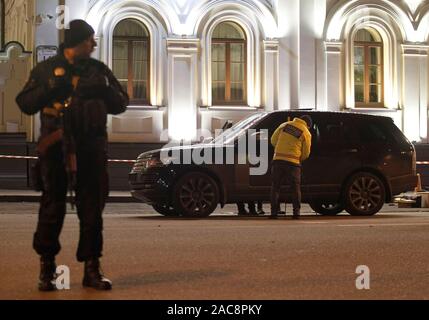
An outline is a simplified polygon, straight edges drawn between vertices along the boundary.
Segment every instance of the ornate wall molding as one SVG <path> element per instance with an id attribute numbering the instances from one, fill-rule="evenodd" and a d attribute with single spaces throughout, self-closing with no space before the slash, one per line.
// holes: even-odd
<path id="1" fill-rule="evenodd" d="M 201 27 L 201 19 L 209 12 L 227 10 L 232 7 L 238 8 L 242 11 L 250 12 L 258 21 L 267 37 L 276 37 L 278 32 L 277 27 L 277 18 L 275 1 L 271 0 L 193 0 L 183 1 L 161 0 L 141 0 L 129 2 L 134 6 L 153 8 L 153 13 L 155 13 L 160 17 L 169 36 L 186 36 L 195 37 Z M 115 11 L 119 7 L 127 5 L 127 1 L 105 0 L 91 0 L 89 4 L 89 9 L 86 18 L 93 26 L 97 28 L 97 21 L 109 11 Z"/>
<path id="2" fill-rule="evenodd" d="M 166 36 L 165 24 L 157 16 L 152 14 L 152 8 L 146 7 L 140 7 L 128 4 L 128 5 L 117 6 L 106 12 L 104 16 L 99 17 L 99 22 L 96 26 L 98 42 L 99 42 L 99 58 L 112 68 L 113 33 L 116 26 L 119 22 L 125 19 L 135 19 L 142 22 L 147 28 L 150 34 L 150 65 L 151 105 L 156 106 L 161 106 L 165 99 L 163 82 L 165 71 L 165 62 L 166 56 L 164 40 Z"/>
<path id="3" fill-rule="evenodd" d="M 401 35 L 397 35 L 399 39 L 413 42 L 423 38 L 419 35 L 404 9 L 391 1 L 383 0 L 376 1 L 360 0 L 355 0 L 351 1 L 340 1 L 330 8 L 327 16 L 324 33 L 324 37 L 325 41 L 342 41 L 347 35 L 347 29 L 350 29 L 350 26 L 354 24 L 356 20 L 363 20 L 366 18 L 377 17 L 389 24 L 395 24 Z"/>

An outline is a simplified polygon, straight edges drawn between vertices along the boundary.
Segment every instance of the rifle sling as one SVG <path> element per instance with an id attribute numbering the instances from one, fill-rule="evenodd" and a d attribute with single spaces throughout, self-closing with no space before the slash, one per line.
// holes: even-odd
<path id="1" fill-rule="evenodd" d="M 55 144 L 59 142 L 63 139 L 64 134 L 64 130 L 63 129 L 59 129 L 55 131 L 46 136 L 40 140 L 37 146 L 37 150 L 38 154 L 43 155 L 41 156 L 45 155 L 48 149 Z"/>

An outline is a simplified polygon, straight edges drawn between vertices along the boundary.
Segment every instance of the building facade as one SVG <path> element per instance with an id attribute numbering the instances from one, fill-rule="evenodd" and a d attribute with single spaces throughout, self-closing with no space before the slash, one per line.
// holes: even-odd
<path id="1" fill-rule="evenodd" d="M 84 19 L 94 27 L 98 44 L 94 57 L 101 60 L 111 68 L 131 97 L 131 103 L 126 114 L 109 118 L 109 138 L 111 142 L 136 143 L 158 143 L 171 139 L 200 140 L 199 129 L 212 133 L 229 121 L 237 121 L 255 112 L 290 109 L 308 108 L 344 112 L 359 112 L 392 117 L 399 128 L 414 142 L 428 143 L 429 39 L 429 0 L 153 0 L 49 0 L 25 1 L 26 7 L 17 0 L 6 0 L 5 8 L 16 15 L 5 15 L 5 42 L 18 41 L 26 51 L 31 51 L 30 65 L 43 58 L 42 49 L 47 52 L 61 42 L 61 26 L 63 19 Z M 31 140 L 37 139 L 39 124 L 37 116 L 30 122 Z M 17 106 L 2 103 L 1 107 L 3 111 Z"/>

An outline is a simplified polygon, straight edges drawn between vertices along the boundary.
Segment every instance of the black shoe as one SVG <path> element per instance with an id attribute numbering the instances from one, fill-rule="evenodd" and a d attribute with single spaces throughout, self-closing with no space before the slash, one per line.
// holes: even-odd
<path id="1" fill-rule="evenodd" d="M 273 219 L 278 219 L 278 214 L 276 213 L 271 213 L 270 217 L 268 218 Z"/>
<path id="2" fill-rule="evenodd" d="M 239 216 L 248 216 L 249 214 L 246 210 L 244 211 L 240 211 L 236 214 Z"/>
<path id="3" fill-rule="evenodd" d="M 250 216 L 258 216 L 258 212 L 257 214 L 256 210 L 250 210 L 248 214 Z"/>
<path id="4" fill-rule="evenodd" d="M 41 257 L 40 262 L 40 271 L 39 282 L 38 287 L 39 291 L 46 292 L 54 291 L 57 289 L 55 284 L 56 274 L 56 266 L 55 259 L 53 258 L 47 258 Z"/>
<path id="5" fill-rule="evenodd" d="M 285 211 L 281 211 L 277 214 L 282 215 L 286 215 L 286 212 Z"/>
<path id="6" fill-rule="evenodd" d="M 265 212 L 262 210 L 258 210 L 257 213 L 259 215 L 265 215 Z"/>
<path id="7" fill-rule="evenodd" d="M 112 282 L 108 279 L 104 277 L 100 270 L 100 264 L 99 259 L 92 259 L 85 262 L 84 271 L 84 278 L 82 283 L 84 287 L 88 287 L 103 291 L 112 289 Z"/>

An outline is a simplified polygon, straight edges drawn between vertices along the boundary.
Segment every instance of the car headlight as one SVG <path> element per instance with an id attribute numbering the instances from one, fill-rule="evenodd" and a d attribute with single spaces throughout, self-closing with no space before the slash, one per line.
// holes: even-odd
<path id="1" fill-rule="evenodd" d="M 141 173 L 141 172 L 150 168 L 153 168 L 162 167 L 166 165 L 161 161 L 159 157 L 153 156 L 147 156 L 143 155 L 138 158 L 133 168 L 132 173 Z"/>
<path id="2" fill-rule="evenodd" d="M 149 159 L 148 159 L 144 162 L 143 167 L 147 169 L 150 168 L 157 167 L 161 167 L 166 165 L 158 158 L 151 158 Z"/>

